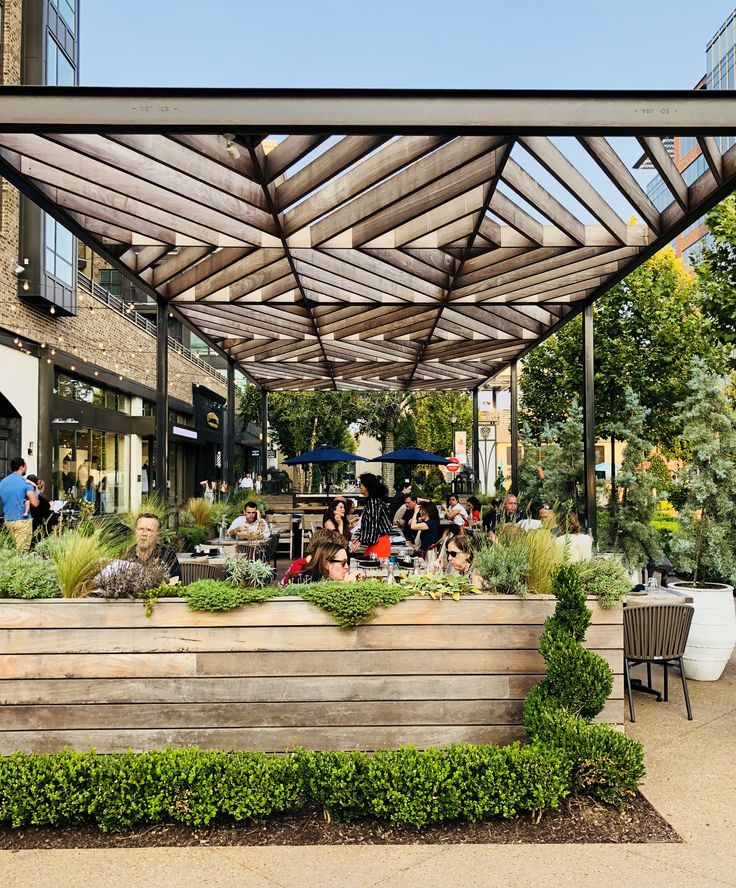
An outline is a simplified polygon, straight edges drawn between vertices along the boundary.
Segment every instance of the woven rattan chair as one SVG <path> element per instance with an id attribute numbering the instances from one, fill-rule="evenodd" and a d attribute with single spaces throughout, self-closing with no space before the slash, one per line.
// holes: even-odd
<path id="1" fill-rule="evenodd" d="M 687 641 L 694 610 L 689 604 L 654 604 L 630 605 L 624 608 L 624 671 L 625 687 L 628 695 L 631 722 L 635 722 L 635 717 L 632 688 L 655 695 L 658 702 L 668 699 L 668 669 L 672 666 L 679 668 L 681 677 L 688 719 L 692 721 L 692 713 L 682 659 Z M 661 665 L 663 669 L 664 684 L 663 695 L 651 687 L 651 664 Z M 647 685 L 630 679 L 629 668 L 643 663 L 647 665 Z"/>
<path id="2" fill-rule="evenodd" d="M 224 570 L 221 566 L 208 563 L 191 560 L 182 560 L 180 564 L 181 580 L 181 584 L 185 586 L 198 580 L 207 579 L 222 579 L 224 576 Z"/>

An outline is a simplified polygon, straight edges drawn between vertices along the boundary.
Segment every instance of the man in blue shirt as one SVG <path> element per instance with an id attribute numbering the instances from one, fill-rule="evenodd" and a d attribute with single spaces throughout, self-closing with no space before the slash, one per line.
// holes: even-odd
<path id="1" fill-rule="evenodd" d="M 32 537 L 32 521 L 28 504 L 37 507 L 39 503 L 38 497 L 34 487 L 24 478 L 28 467 L 22 457 L 16 457 L 11 460 L 10 467 L 11 471 L 0 483 L 0 493 L 5 521 L 4 525 L 8 533 L 18 549 L 22 551 L 28 551 L 31 545 Z"/>

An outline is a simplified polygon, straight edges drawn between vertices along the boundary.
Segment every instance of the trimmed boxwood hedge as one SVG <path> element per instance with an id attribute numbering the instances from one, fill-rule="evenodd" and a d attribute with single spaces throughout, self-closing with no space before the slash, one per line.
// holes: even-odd
<path id="1" fill-rule="evenodd" d="M 494 746 L 457 745 L 420 751 L 410 747 L 373 753 L 296 750 L 282 756 L 257 752 L 178 749 L 102 756 L 68 751 L 52 755 L 16 753 L 0 760 L 0 822 L 16 827 L 92 822 L 105 831 L 125 830 L 143 823 L 170 821 L 201 827 L 215 820 L 260 821 L 316 803 L 335 819 L 375 817 L 394 825 L 405 824 L 420 827 L 445 821 L 472 821 L 495 816 L 510 818 L 527 811 L 538 817 L 572 793 L 584 793 L 620 806 L 636 789 L 644 774 L 642 746 L 608 724 L 589 724 L 610 694 L 612 673 L 605 660 L 580 645 L 591 619 L 575 568 L 563 564 L 553 575 L 553 589 L 558 599 L 555 614 L 547 620 L 539 648 L 548 663 L 548 676 L 532 689 L 525 700 L 524 723 L 529 743 Z"/>

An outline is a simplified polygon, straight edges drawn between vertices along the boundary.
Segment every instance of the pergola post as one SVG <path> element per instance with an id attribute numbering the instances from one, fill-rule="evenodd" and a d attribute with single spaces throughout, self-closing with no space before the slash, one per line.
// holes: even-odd
<path id="1" fill-rule="evenodd" d="M 594 385 L 594 340 L 593 305 L 588 303 L 583 310 L 583 366 L 584 374 L 583 397 L 584 462 L 585 482 L 585 518 L 588 531 L 595 541 L 597 537 L 597 515 L 595 461 L 595 408 Z"/>
<path id="2" fill-rule="evenodd" d="M 519 441 L 518 418 L 518 361 L 513 361 L 510 366 L 510 390 L 511 402 L 510 406 L 511 426 L 511 457 L 512 463 L 511 492 L 518 496 L 519 476 Z"/>
<path id="3" fill-rule="evenodd" d="M 480 467 L 479 417 L 479 392 L 477 387 L 472 392 L 472 421 L 473 425 L 472 432 L 472 466 L 475 479 L 475 483 L 474 492 L 479 489 Z"/>
<path id="4" fill-rule="evenodd" d="M 155 423 L 156 433 L 155 460 L 153 479 L 158 497 L 165 501 L 168 496 L 167 482 L 168 468 L 168 310 L 167 302 L 160 298 L 157 302 L 156 347 L 156 385 L 157 389 L 156 404 L 156 419 Z"/>
<path id="5" fill-rule="evenodd" d="M 265 388 L 261 388 L 261 463 L 262 481 L 265 488 L 265 484 L 268 464 L 268 404 L 268 393 Z"/>
<path id="6" fill-rule="evenodd" d="M 234 464 L 235 448 L 235 403 L 236 399 L 235 388 L 235 362 L 229 357 L 227 364 L 227 405 L 225 417 L 224 449 L 223 458 L 223 478 L 232 490 L 235 482 Z"/>

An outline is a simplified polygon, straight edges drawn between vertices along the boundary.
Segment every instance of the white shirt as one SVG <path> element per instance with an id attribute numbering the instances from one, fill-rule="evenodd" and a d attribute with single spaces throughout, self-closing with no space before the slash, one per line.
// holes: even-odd
<path id="1" fill-rule="evenodd" d="M 467 511 L 462 504 L 459 503 L 449 510 L 456 513 L 452 519 L 453 523 L 461 527 L 465 526 L 466 520 L 468 517 Z"/>
<path id="2" fill-rule="evenodd" d="M 261 518 L 249 523 L 243 514 L 234 519 L 227 532 L 229 536 L 235 530 L 244 526 L 248 528 L 248 532 L 254 536 L 262 537 L 263 540 L 267 540 L 272 536 L 268 522 Z"/>
<path id="3" fill-rule="evenodd" d="M 241 489 L 252 489 L 254 486 L 252 478 L 244 477 L 240 482 Z"/>

